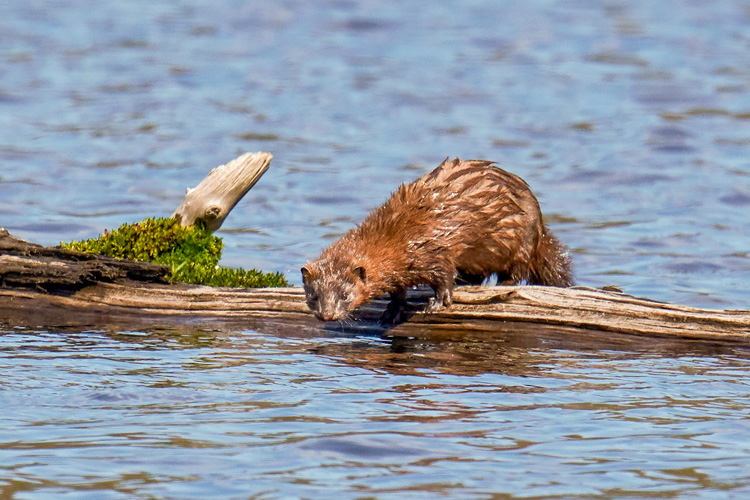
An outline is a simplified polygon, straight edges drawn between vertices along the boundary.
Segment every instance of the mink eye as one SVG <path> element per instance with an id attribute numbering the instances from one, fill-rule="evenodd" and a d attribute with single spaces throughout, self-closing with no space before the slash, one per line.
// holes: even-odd
<path id="1" fill-rule="evenodd" d="M 348 292 L 343 292 L 342 295 L 342 300 L 348 302 L 349 302 L 351 298 L 351 294 Z"/>

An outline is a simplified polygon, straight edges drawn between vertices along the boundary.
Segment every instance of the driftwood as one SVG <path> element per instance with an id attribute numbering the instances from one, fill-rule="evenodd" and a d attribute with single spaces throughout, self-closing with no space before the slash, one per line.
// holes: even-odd
<path id="1" fill-rule="evenodd" d="M 385 301 L 378 300 L 362 308 L 357 319 L 343 324 L 325 324 L 316 320 L 306 307 L 302 290 L 298 288 L 240 290 L 163 283 L 168 270 L 163 266 L 125 261 L 42 246 L 15 239 L 4 230 L 0 230 L 0 323 L 12 327 L 134 330 L 199 325 L 251 329 L 273 333 L 329 330 L 371 333 L 399 338 L 424 338 L 443 340 L 492 337 L 500 332 L 542 333 L 589 339 L 593 342 L 612 341 L 623 342 L 622 335 L 691 340 L 750 343 L 750 311 L 715 311 L 661 303 L 604 290 L 521 286 L 489 287 L 459 287 L 454 293 L 454 304 L 450 309 L 430 314 L 420 312 L 431 293 L 424 290 L 411 291 L 408 298 L 415 307 L 406 322 L 393 327 L 381 327 L 377 321 L 385 308 Z M 203 219 L 213 228 L 219 227 L 230 210 L 268 167 L 272 155 L 265 153 L 247 155 L 216 169 L 194 190 L 189 190 L 181 206 L 175 213 L 185 225 L 190 220 Z M 215 189 L 222 195 L 210 194 Z"/>
<path id="2" fill-rule="evenodd" d="M 167 267 L 148 263 L 122 260 L 86 253 L 76 252 L 55 247 L 45 247 L 14 238 L 4 229 L 0 228 L 0 286 L 7 288 L 20 287 L 52 292 L 77 290 L 94 283 L 111 283 L 124 280 L 166 283 L 166 277 L 170 271 Z M 188 189 L 182 202 L 172 216 L 178 219 L 183 226 L 191 226 L 201 220 L 213 231 L 218 229 L 232 209 L 269 167 L 273 155 L 265 152 L 245 154 L 224 165 L 214 168 L 195 189 Z"/>
<path id="3" fill-rule="evenodd" d="M 520 286 L 486 287 L 460 287 L 455 291 L 454 304 L 450 309 L 430 314 L 418 312 L 430 295 L 428 291 L 414 290 L 408 298 L 416 307 L 408 321 L 393 327 L 380 326 L 377 321 L 385 306 L 385 300 L 377 300 L 361 310 L 358 319 L 344 324 L 326 324 L 315 319 L 307 309 L 301 288 L 255 289 L 219 289 L 200 286 L 121 283 L 102 282 L 71 293 L 45 293 L 34 290 L 0 289 L 0 317 L 11 323 L 28 327 L 64 327 L 92 328 L 108 326 L 141 328 L 145 326 L 204 325 L 229 325 L 263 331 L 304 327 L 437 339 L 460 339 L 466 335 L 486 334 L 516 328 L 543 330 L 548 327 L 574 335 L 576 331 L 590 333 L 596 330 L 605 339 L 609 333 L 682 339 L 750 342 L 750 311 L 715 311 L 661 303 L 629 296 L 621 293 L 582 288 L 563 288 Z"/>
<path id="4" fill-rule="evenodd" d="M 76 290 L 92 284 L 119 281 L 127 279 L 142 282 L 155 282 L 166 283 L 166 277 L 169 272 L 167 267 L 149 263 L 121 260 L 93 254 L 70 251 L 56 247 L 47 247 L 17 239 L 10 235 L 7 230 L 0 228 L 0 286 L 7 288 L 19 287 L 48 291 Z"/>
<path id="5" fill-rule="evenodd" d="M 199 220 L 203 221 L 212 232 L 219 229 L 227 216 L 236 204 L 255 184 L 269 167 L 272 157 L 271 153 L 259 152 L 245 154 L 226 164 L 215 168 L 208 175 L 196 188 L 188 188 L 182 203 L 171 216 L 178 219 L 183 226 L 192 226 Z"/>
<path id="6" fill-rule="evenodd" d="M 107 257 L 42 246 L 16 239 L 0 227 L 0 287 L 12 287 L 35 288 L 39 290 L 76 290 L 90 284 L 112 282 L 125 279 L 148 282 L 166 282 L 165 277 L 170 273 L 167 267 L 147 263 L 119 260 Z M 182 203 L 172 215 L 184 226 L 191 226 L 202 220 L 212 232 L 218 230 L 232 209 L 247 192 L 256 183 L 269 167 L 272 157 L 271 153 L 260 152 L 245 154 L 224 165 L 214 168 L 195 189 L 188 188 Z"/>
<path id="7" fill-rule="evenodd" d="M 161 283 L 166 271 L 162 266 L 124 261 L 94 255 L 43 247 L 18 240 L 3 231 L 0 236 L 0 274 L 4 288 L 0 289 L 0 316 L 9 326 L 98 328 L 107 325 L 128 328 L 194 324 L 219 324 L 263 330 L 274 330 L 304 327 L 367 332 L 405 337 L 461 338 L 467 335 L 487 334 L 508 329 L 553 329 L 570 332 L 600 332 L 601 336 L 619 334 L 701 340 L 750 342 L 750 311 L 715 311 L 661 303 L 616 292 L 590 289 L 519 286 L 485 287 L 460 287 L 455 290 L 453 307 L 440 312 L 427 314 L 420 312 L 431 293 L 427 290 L 413 290 L 408 298 L 415 307 L 407 321 L 394 327 L 381 327 L 377 322 L 385 307 L 385 300 L 377 300 L 360 310 L 356 321 L 324 325 L 308 311 L 301 288 L 256 289 L 244 290 Z"/>

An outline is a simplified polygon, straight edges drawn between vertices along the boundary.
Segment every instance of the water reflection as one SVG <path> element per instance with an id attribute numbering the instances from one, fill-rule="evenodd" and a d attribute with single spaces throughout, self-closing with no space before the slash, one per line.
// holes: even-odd
<path id="1" fill-rule="evenodd" d="M 407 327 L 405 332 L 400 332 L 398 328 L 382 331 L 385 336 L 381 342 L 361 344 L 324 343 L 315 347 L 311 352 L 334 357 L 352 365 L 399 374 L 417 374 L 429 371 L 454 375 L 477 375 L 485 373 L 495 373 L 522 377 L 541 375 L 547 365 L 550 351 L 569 351 L 581 354 L 586 353 L 605 358 L 620 359 L 630 356 L 634 358 L 645 356 L 710 356 L 733 355 L 746 356 L 750 351 L 741 345 L 699 341 L 695 342 L 676 339 L 641 338 L 637 336 L 598 331 L 508 323 L 503 328 L 490 331 L 473 332 L 454 328 L 442 330 L 433 326 L 421 336 L 417 327 Z M 356 327 L 348 330 L 360 335 L 369 328 L 376 335 L 377 327 Z M 339 327 L 327 331 L 344 333 L 347 329 Z"/>
<path id="2" fill-rule="evenodd" d="M 314 322 L 317 326 L 304 323 L 295 328 L 288 324 L 258 323 L 266 331 L 273 332 L 270 342 L 281 346 L 279 352 L 297 352 L 329 357 L 350 366 L 399 375 L 422 375 L 429 373 L 468 376 L 491 373 L 522 377 L 548 376 L 550 353 L 572 352 L 584 359 L 591 357 L 616 360 L 662 357 L 714 357 L 727 356 L 750 357 L 750 349 L 740 343 L 648 337 L 608 332 L 510 322 L 501 327 L 493 323 L 493 329 L 473 330 L 432 325 L 421 333 L 419 325 L 402 324 L 389 329 L 368 321 L 347 324 Z M 268 349 L 269 338 L 252 332 L 247 337 L 239 334 L 224 322 L 217 328 L 190 326 L 172 326 L 142 331 L 94 330 L 81 332 L 79 327 L 41 334 L 32 345 L 45 352 L 64 351 L 96 345 L 89 340 L 89 335 L 101 335 L 115 342 L 104 346 L 109 347 L 121 344 L 131 350 L 221 350 L 222 356 L 199 356 L 191 367 L 195 369 L 210 369 L 256 363 L 247 353 Z"/>

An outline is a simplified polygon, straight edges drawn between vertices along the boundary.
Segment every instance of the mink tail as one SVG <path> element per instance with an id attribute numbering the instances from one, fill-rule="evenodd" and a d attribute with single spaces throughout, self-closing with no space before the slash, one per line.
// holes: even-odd
<path id="1" fill-rule="evenodd" d="M 532 256 L 530 264 L 530 272 L 528 280 L 528 284 L 564 287 L 568 287 L 573 285 L 572 267 L 571 260 L 565 248 L 561 242 L 545 228 L 535 254 Z"/>

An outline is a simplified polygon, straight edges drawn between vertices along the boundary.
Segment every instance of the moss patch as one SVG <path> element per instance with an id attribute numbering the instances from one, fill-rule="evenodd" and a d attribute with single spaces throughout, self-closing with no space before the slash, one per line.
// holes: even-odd
<path id="1" fill-rule="evenodd" d="M 137 223 L 124 224 L 114 231 L 106 231 L 97 238 L 67 243 L 61 243 L 61 247 L 72 250 L 106 255 L 122 259 L 153 262 L 171 267 L 172 272 L 169 278 L 172 281 L 213 286 L 240 287 L 277 287 L 289 285 L 281 273 L 266 273 L 256 270 L 245 270 L 241 268 L 225 268 L 218 265 L 223 247 L 222 240 L 203 227 L 183 227 L 174 219 L 155 219 L 149 218 Z"/>

